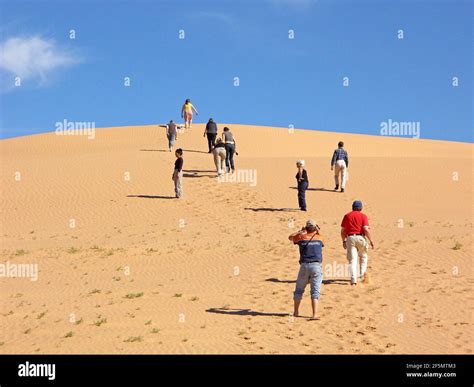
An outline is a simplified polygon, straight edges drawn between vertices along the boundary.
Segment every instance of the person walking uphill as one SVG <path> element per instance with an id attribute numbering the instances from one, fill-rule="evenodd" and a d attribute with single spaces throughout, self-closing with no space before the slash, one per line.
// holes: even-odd
<path id="1" fill-rule="evenodd" d="M 347 175 L 347 171 L 349 164 L 347 151 L 343 148 L 344 144 L 341 140 L 338 144 L 338 148 L 334 151 L 331 162 L 331 171 L 334 170 L 335 172 L 335 186 L 334 190 L 337 191 L 339 188 L 339 175 L 341 175 L 341 192 L 344 192 L 346 183 Z"/>
<path id="2" fill-rule="evenodd" d="M 178 137 L 177 135 L 178 133 L 178 129 L 182 128 L 181 127 L 180 125 L 176 125 L 176 124 L 173 120 L 169 120 L 171 121 L 166 125 L 160 125 L 161 127 L 165 127 L 166 129 L 166 135 L 167 135 L 169 151 L 171 152 L 173 148 L 174 144 Z"/>
<path id="3" fill-rule="evenodd" d="M 301 211 L 307 211 L 305 195 L 309 185 L 308 177 L 306 169 L 304 168 L 304 164 L 305 164 L 304 160 L 298 160 L 296 164 L 298 171 L 296 175 L 297 183 L 298 195 L 298 199 L 299 207 Z"/>
<path id="4" fill-rule="evenodd" d="M 232 133 L 228 127 L 224 127 L 222 137 L 222 139 L 225 145 L 226 155 L 226 166 L 227 172 L 233 171 L 231 172 L 234 173 L 235 171 L 234 159 L 233 158 L 235 152 L 236 154 L 236 145 L 235 138 Z"/>
<path id="5" fill-rule="evenodd" d="M 223 143 L 222 139 L 218 138 L 216 142 L 215 146 L 213 150 L 214 161 L 218 175 L 219 176 L 223 175 L 224 173 L 224 168 L 225 164 L 226 156 L 225 144 Z"/>
<path id="6" fill-rule="evenodd" d="M 308 220 L 305 226 L 299 231 L 290 235 L 288 239 L 299 246 L 300 260 L 299 258 L 300 267 L 296 283 L 294 294 L 294 316 L 299 318 L 299 307 L 307 284 L 310 283 L 310 290 L 312 305 L 312 320 L 318 319 L 317 314 L 318 305 L 320 297 L 320 290 L 323 278 L 322 265 L 323 256 L 322 251 L 324 244 L 319 233 L 320 227 L 312 220 Z"/>
<path id="7" fill-rule="evenodd" d="M 180 198 L 182 196 L 183 192 L 182 182 L 183 180 L 183 167 L 184 161 L 182 155 L 183 157 L 183 150 L 180 148 L 175 151 L 176 160 L 174 165 L 174 169 L 172 177 L 173 182 L 174 182 L 176 198 Z"/>
<path id="8" fill-rule="evenodd" d="M 181 117 L 184 118 L 185 124 L 185 128 L 191 128 L 192 123 L 193 113 L 194 111 L 198 116 L 198 112 L 197 110 L 191 102 L 190 99 L 186 99 L 186 100 L 181 110 Z"/>
<path id="9" fill-rule="evenodd" d="M 207 136 L 209 153 L 211 153 L 215 145 L 215 141 L 217 136 L 218 131 L 217 124 L 212 120 L 214 119 L 210 118 L 207 124 L 204 132 L 204 136 Z"/>
<path id="10" fill-rule="evenodd" d="M 355 200 L 352 205 L 352 211 L 346 214 L 343 219 L 341 225 L 341 237 L 343 242 L 343 246 L 347 251 L 347 259 L 350 265 L 349 270 L 351 278 L 351 285 L 356 285 L 358 277 L 357 272 L 358 259 L 360 256 L 360 278 L 362 282 L 366 282 L 366 273 L 368 261 L 368 240 L 373 250 L 374 245 L 369 228 L 368 217 L 362 211 L 363 206 L 361 201 Z"/>

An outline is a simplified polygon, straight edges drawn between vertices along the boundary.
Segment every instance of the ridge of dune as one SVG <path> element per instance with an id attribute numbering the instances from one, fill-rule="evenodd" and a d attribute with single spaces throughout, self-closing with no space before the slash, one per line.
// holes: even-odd
<path id="1" fill-rule="evenodd" d="M 405 137 L 389 136 L 380 136 L 363 134 L 345 133 L 295 128 L 291 131 L 287 128 L 264 126 L 226 124 L 222 123 L 219 127 L 229 126 L 243 136 L 245 147 L 257 156 L 263 151 L 262 156 L 280 156 L 294 153 L 299 150 L 304 153 L 315 154 L 320 150 L 332 149 L 336 138 L 345 138 L 353 144 L 354 148 L 351 153 L 355 156 L 378 157 L 396 156 L 415 157 L 431 156 L 442 157 L 451 157 L 454 150 L 462 157 L 472 156 L 473 149 L 472 144 L 468 143 Z M 24 149 L 29 149 L 28 144 L 36 146 L 48 146 L 50 138 L 67 139 L 76 138 L 79 144 L 83 140 L 88 140 L 87 135 L 79 136 L 57 136 L 54 131 L 32 135 L 5 139 L 0 141 L 8 144 L 4 151 Z M 96 128 L 95 133 L 103 139 L 119 145 L 124 138 L 137 135 L 133 131 L 148 130 L 155 130 L 157 138 L 165 129 L 152 125 Z M 271 147 L 259 148 L 252 137 L 255 132 L 273 142 Z M 306 138 L 318 139 L 318 143 L 304 142 Z M 194 124 L 194 128 L 202 131 L 204 124 Z M 123 137 L 118 137 L 114 134 L 123 133 Z M 28 139 L 34 139 L 33 143 Z"/>
<path id="2" fill-rule="evenodd" d="M 94 140 L 83 136 L 59 136 L 51 133 L 1 140 L 0 194 L 2 263 L 36 262 L 40 269 L 38 282 L 23 278 L 0 278 L 1 299 L 0 320 L 2 327 L 0 353 L 472 353 L 472 286 L 473 144 L 337 133 L 270 127 L 228 124 L 235 135 L 239 154 L 236 158 L 237 169 L 255 171 L 256 184 L 217 182 L 212 156 L 208 154 L 203 124 L 197 124 L 178 136 L 177 146 L 184 148 L 184 199 L 174 201 L 171 174 L 175 155 L 167 151 L 164 129 L 153 125 L 96 129 Z M 378 247 L 369 253 L 370 284 L 352 290 L 343 276 L 323 285 L 319 323 L 289 317 L 297 268 L 297 251 L 286 238 L 309 217 L 318 220 L 325 238 L 324 263 L 334 267 L 345 264 L 345 252 L 340 245 L 339 224 L 354 198 L 363 200 Z M 343 140 L 350 155 L 349 178 L 345 194 L 334 192 L 329 159 L 339 140 Z M 295 159 L 305 158 L 311 187 L 307 194 L 308 214 L 297 211 L 295 183 Z M 308 289 L 302 301 L 302 314 L 309 314 Z"/>

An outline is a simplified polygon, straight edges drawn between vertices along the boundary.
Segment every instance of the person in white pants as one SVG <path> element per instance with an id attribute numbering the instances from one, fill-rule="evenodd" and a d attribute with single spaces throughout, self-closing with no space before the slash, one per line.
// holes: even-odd
<path id="1" fill-rule="evenodd" d="M 341 236 L 344 248 L 347 252 L 347 259 L 350 265 L 349 269 L 351 280 L 351 285 L 357 285 L 358 273 L 357 269 L 359 257 L 360 259 L 360 278 L 362 282 L 364 282 L 367 269 L 368 259 L 368 251 L 369 243 L 373 250 L 374 245 L 369 228 L 368 217 L 361 212 L 363 206 L 361 201 L 357 200 L 352 203 L 352 211 L 345 215 L 341 224 Z"/>
<path id="2" fill-rule="evenodd" d="M 337 160 L 334 167 L 335 175 L 335 183 L 336 187 L 339 187 L 339 177 L 341 177 L 341 182 L 340 186 L 341 188 L 341 192 L 344 192 L 346 183 L 347 176 L 346 174 L 347 168 L 346 164 L 344 160 Z"/>
<path id="3" fill-rule="evenodd" d="M 225 145 L 221 138 L 218 138 L 214 147 L 212 151 L 213 152 L 214 160 L 217 172 L 219 176 L 223 174 L 224 174 L 225 168 L 226 152 Z"/>
<path id="4" fill-rule="evenodd" d="M 363 282 L 367 268 L 368 258 L 368 247 L 369 245 L 365 237 L 361 235 L 348 235 L 346 241 L 347 259 L 349 263 L 349 271 L 351 278 L 351 283 L 357 283 L 357 276 L 358 262 L 360 257 L 360 277 Z"/>
<path id="5" fill-rule="evenodd" d="M 338 148 L 334 151 L 331 162 L 331 170 L 335 170 L 335 188 L 336 192 L 341 186 L 341 192 L 344 192 L 347 179 L 347 170 L 349 163 L 347 151 L 343 148 L 344 144 L 341 140 L 338 144 Z M 339 176 L 341 176 L 341 184 L 339 184 Z"/>

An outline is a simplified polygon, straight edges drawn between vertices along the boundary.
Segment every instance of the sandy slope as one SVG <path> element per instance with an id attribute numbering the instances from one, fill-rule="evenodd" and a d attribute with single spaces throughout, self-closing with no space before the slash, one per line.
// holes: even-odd
<path id="1" fill-rule="evenodd" d="M 200 124 L 178 138 L 185 151 L 185 198 L 174 201 L 171 175 L 174 156 L 166 150 L 165 129 L 154 126 L 99 129 L 95 139 L 44 134 L 1 141 L 1 263 L 38 263 L 40 272 L 36 282 L 26 278 L 0 278 L 0 353 L 450 353 L 473 353 L 472 238 L 473 200 L 472 144 L 380 137 L 297 130 L 291 135 L 287 129 L 231 125 L 238 142 L 237 168 L 257 171 L 257 184 L 217 182 Z M 319 322 L 291 318 L 293 282 L 298 269 L 296 248 L 287 241 L 287 235 L 311 216 L 319 222 L 326 240 L 325 264 L 336 268 L 346 263 L 339 237 L 339 223 L 355 198 L 362 199 L 371 222 L 377 246 L 368 259 L 372 282 L 352 289 L 344 276 L 329 277 L 323 287 Z M 350 156 L 350 177 L 345 194 L 333 192 L 333 179 L 328 162 L 339 139 L 345 140 Z M 309 213 L 297 212 L 294 161 L 305 157 L 312 190 L 308 191 Z M 309 295 L 305 294 L 302 313 L 309 315 Z M 21 181 L 15 181 L 15 172 L 21 172 Z M 76 227 L 70 228 L 70 219 L 75 219 Z M 401 218 L 405 227 L 398 227 Z"/>

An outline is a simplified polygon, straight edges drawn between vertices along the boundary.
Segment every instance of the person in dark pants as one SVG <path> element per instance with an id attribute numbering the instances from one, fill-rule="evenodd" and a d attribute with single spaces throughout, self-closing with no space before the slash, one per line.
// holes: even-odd
<path id="1" fill-rule="evenodd" d="M 217 124 L 212 120 L 214 119 L 210 118 L 207 124 L 204 132 L 204 136 L 207 136 L 209 153 L 211 153 L 213 149 L 215 146 L 215 142 L 217 135 L 218 131 Z"/>
<path id="2" fill-rule="evenodd" d="M 306 169 L 304 169 L 304 164 L 305 164 L 304 160 L 298 160 L 296 164 L 298 171 L 296 175 L 297 183 L 298 195 L 298 199 L 299 207 L 301 211 L 307 211 L 305 195 L 309 185 L 308 177 Z"/>
<path id="3" fill-rule="evenodd" d="M 222 136 L 222 140 L 224 141 L 226 152 L 226 168 L 228 173 L 230 172 L 234 173 L 235 171 L 235 167 L 233 157 L 236 152 L 236 144 L 235 139 L 232 133 L 228 127 L 224 127 L 224 130 Z"/>

